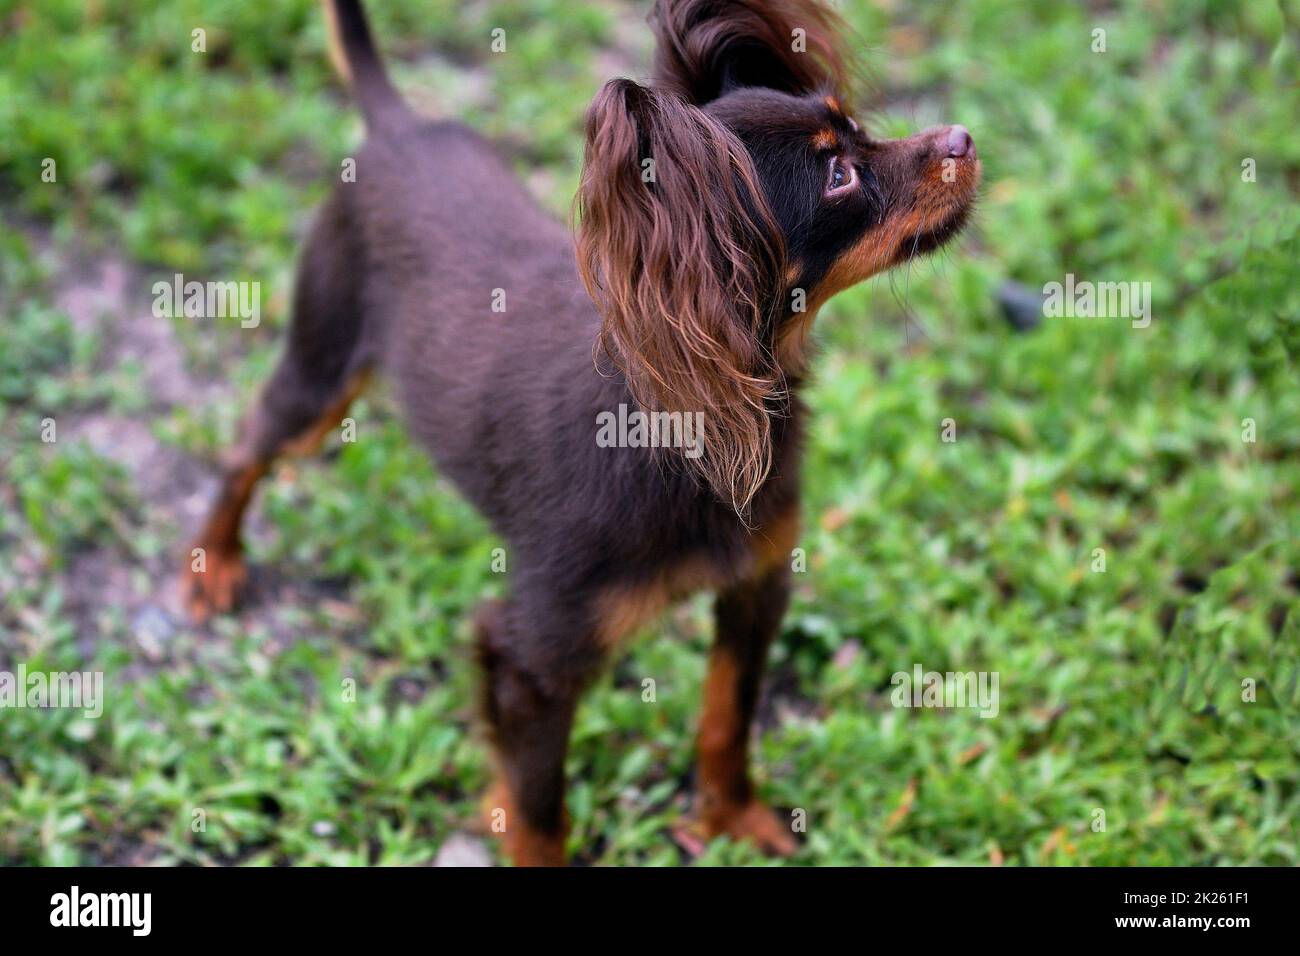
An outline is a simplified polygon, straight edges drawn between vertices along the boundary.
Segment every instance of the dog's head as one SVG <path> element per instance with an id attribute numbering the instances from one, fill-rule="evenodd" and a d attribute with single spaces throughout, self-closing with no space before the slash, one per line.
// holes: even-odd
<path id="1" fill-rule="evenodd" d="M 652 85 L 614 79 L 602 89 L 588 111 L 586 156 L 578 200 L 578 258 L 584 280 L 603 315 L 602 347 L 624 372 L 637 399 L 648 407 L 705 413 L 704 473 L 716 492 L 743 513 L 770 464 L 770 417 L 779 407 L 786 374 L 801 370 L 801 341 L 810 317 L 831 296 L 916 254 L 932 251 L 958 232 L 969 214 L 981 172 L 973 141 L 961 126 L 941 127 L 901 140 L 876 140 L 852 117 L 850 72 L 840 44 L 847 33 L 833 12 L 813 0 L 659 0 L 651 19 L 659 42 Z"/>

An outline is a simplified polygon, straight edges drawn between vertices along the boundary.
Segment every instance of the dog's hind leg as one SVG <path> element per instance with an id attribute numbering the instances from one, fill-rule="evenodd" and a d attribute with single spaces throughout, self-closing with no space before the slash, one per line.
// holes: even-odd
<path id="1" fill-rule="evenodd" d="M 190 614 L 199 620 L 232 607 L 245 577 L 240 532 L 243 517 L 258 483 L 279 455 L 310 453 L 340 421 L 365 384 L 369 366 L 363 345 L 363 313 L 355 279 L 359 258 L 341 201 L 336 197 L 324 207 L 308 239 L 297 274 L 290 331 L 280 362 L 242 426 L 238 441 L 224 457 L 221 485 L 205 524 L 187 554 L 181 596 Z"/>

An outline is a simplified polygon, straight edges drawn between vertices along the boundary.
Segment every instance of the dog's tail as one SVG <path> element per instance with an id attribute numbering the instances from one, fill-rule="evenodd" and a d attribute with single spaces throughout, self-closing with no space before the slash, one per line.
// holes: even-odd
<path id="1" fill-rule="evenodd" d="M 351 85 L 368 127 L 373 130 L 402 124 L 413 116 L 391 82 L 374 45 L 365 13 L 359 0 L 323 0 L 330 36 L 330 55 L 336 69 Z"/>

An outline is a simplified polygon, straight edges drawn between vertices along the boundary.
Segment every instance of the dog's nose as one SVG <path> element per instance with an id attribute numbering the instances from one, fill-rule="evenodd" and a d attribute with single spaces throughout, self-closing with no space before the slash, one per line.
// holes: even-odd
<path id="1" fill-rule="evenodd" d="M 961 125 L 954 125 L 949 128 L 947 136 L 947 149 L 949 157 L 963 157 L 968 155 L 972 159 L 976 158 L 976 149 L 973 139 L 967 129 Z"/>

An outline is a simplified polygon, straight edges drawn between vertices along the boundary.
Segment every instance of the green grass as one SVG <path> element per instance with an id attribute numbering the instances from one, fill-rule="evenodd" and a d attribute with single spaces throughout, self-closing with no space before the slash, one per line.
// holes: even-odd
<path id="1" fill-rule="evenodd" d="M 762 790 L 775 805 L 807 811 L 806 864 L 1300 864 L 1300 693 L 1300 294 L 1297 290 L 1300 78 L 1280 10 L 1271 3 L 1121 1 L 1095 5 L 970 0 L 954 10 L 852 0 L 844 5 L 876 81 L 877 129 L 894 134 L 957 119 L 974 131 L 987 174 L 976 225 L 957 249 L 839 297 L 823 314 L 807 479 L 806 566 L 775 654 L 757 761 Z M 57 710 L 0 711 L 0 862 L 423 863 L 472 819 L 488 767 L 474 724 L 467 612 L 505 583 L 490 567 L 495 540 L 402 432 L 382 391 L 356 408 L 360 440 L 267 482 L 250 548 L 261 599 L 250 612 L 158 635 L 140 613 L 168 585 L 190 527 L 156 497 L 187 478 L 164 469 L 215 455 L 275 355 L 297 238 L 361 127 L 330 76 L 316 3 L 0 1 L 0 315 L 0 669 L 102 669 L 110 687 L 103 719 Z M 564 2 L 408 2 L 371 5 L 403 88 L 498 135 L 549 206 L 564 211 L 576 180 L 582 109 L 609 69 L 644 72 L 643 5 Z M 670 829 L 689 803 L 692 734 L 709 635 L 707 601 L 677 611 L 614 667 L 583 704 L 570 752 L 572 848 L 585 863 L 678 863 Z M 264 325 L 174 323 L 189 376 L 220 394 L 161 399 L 147 382 L 154 354 L 120 355 L 137 331 L 121 313 L 78 325 L 57 304 L 78 256 L 127 256 L 150 278 L 181 271 L 264 283 Z M 1008 277 L 1035 288 L 1070 274 L 1100 281 L 1150 281 L 1154 321 L 1144 330 L 1120 320 L 1048 319 L 1032 334 L 1013 334 L 998 312 L 997 287 Z M 927 667 L 1000 674 L 1000 714 L 890 707 L 890 675 Z M 139 423 L 162 457 L 134 461 L 82 425 Z M 699 863 L 759 863 L 748 847 L 716 843 Z M 208 30 L 208 54 L 189 52 L 194 27 Z M 507 29 L 507 53 L 488 51 L 495 26 Z M 146 313 L 148 281 L 137 279 L 130 295 Z M 39 440 L 45 417 L 58 421 L 59 441 Z M 1107 53 L 1089 51 L 1096 27 L 1107 30 Z M 40 181 L 44 158 L 57 160 L 57 182 Z M 642 701 L 642 679 L 655 679 L 657 701 Z M 957 441 L 940 441 L 945 418 L 956 421 Z"/>

